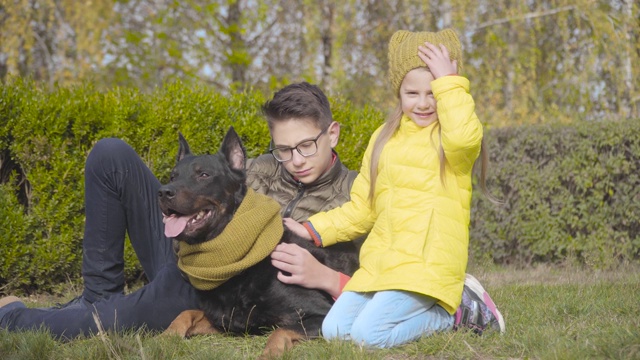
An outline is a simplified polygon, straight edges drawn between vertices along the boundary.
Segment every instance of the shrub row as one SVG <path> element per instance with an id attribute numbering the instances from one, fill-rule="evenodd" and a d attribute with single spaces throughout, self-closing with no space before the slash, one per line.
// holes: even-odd
<path id="1" fill-rule="evenodd" d="M 607 268 L 625 262 L 639 260 L 640 254 L 640 120 L 613 122 L 579 122 L 572 125 L 551 125 L 496 129 L 488 132 L 491 161 L 489 185 L 492 194 L 503 201 L 503 205 L 495 205 L 482 196 L 474 196 L 471 229 L 471 248 L 476 255 L 490 258 L 499 263 L 526 265 L 538 262 L 553 262 L 576 261 L 594 268 Z"/>
<path id="2" fill-rule="evenodd" d="M 266 152 L 269 142 L 268 128 L 259 108 L 267 98 L 257 92 L 238 93 L 227 98 L 206 87 L 191 87 L 176 82 L 146 95 L 134 89 L 118 88 L 101 93 L 88 84 L 72 88 L 58 88 L 52 92 L 44 91 L 29 81 L 16 79 L 0 88 L 0 290 L 49 290 L 57 283 L 78 279 L 80 273 L 84 215 L 84 193 L 83 180 L 84 162 L 92 146 L 101 138 L 118 137 L 128 142 L 141 156 L 158 178 L 164 182 L 174 164 L 178 146 L 178 130 L 187 138 L 194 153 L 216 152 L 227 129 L 232 125 L 241 136 L 250 157 Z M 381 114 L 372 108 L 354 109 L 350 103 L 333 101 L 335 119 L 343 124 L 342 142 L 336 149 L 349 167 L 357 169 L 369 135 L 382 120 Z M 141 270 L 128 240 L 125 251 L 127 267 L 125 271 L 128 279 L 137 278 Z"/>
<path id="3" fill-rule="evenodd" d="M 148 95 L 127 87 L 101 92 L 88 85 L 44 91 L 31 82 L 15 79 L 0 86 L 0 290 L 11 291 L 51 290 L 54 285 L 68 280 L 77 281 L 80 274 L 83 228 L 83 173 L 86 156 L 95 142 L 103 137 L 119 137 L 131 144 L 161 181 L 166 181 L 177 151 L 177 131 L 183 132 L 195 153 L 215 152 L 228 127 L 233 125 L 242 137 L 249 156 L 256 156 L 268 149 L 268 129 L 259 109 L 266 98 L 258 92 L 245 92 L 226 97 L 208 88 L 187 86 L 180 83 L 168 84 Z M 640 220 L 639 176 L 640 126 L 637 122 L 581 123 L 570 126 L 532 126 L 491 130 L 486 133 L 491 160 L 489 187 L 494 196 L 503 200 L 504 205 L 495 205 L 477 192 L 473 199 L 471 234 L 471 253 L 474 258 L 502 263 L 529 264 L 540 261 L 555 262 L 571 259 L 597 267 L 606 267 L 622 261 L 633 261 L 639 258 L 640 240 L 638 232 Z M 333 98 L 332 103 L 335 119 L 342 123 L 342 135 L 337 150 L 349 168 L 357 169 L 370 135 L 384 120 L 384 113 L 373 108 L 354 108 L 350 103 Z M 128 243 L 126 277 L 136 278 L 141 270 Z"/>

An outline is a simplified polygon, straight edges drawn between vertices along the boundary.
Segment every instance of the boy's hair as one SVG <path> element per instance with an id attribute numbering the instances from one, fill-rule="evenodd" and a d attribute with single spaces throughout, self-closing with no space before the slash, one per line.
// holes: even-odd
<path id="1" fill-rule="evenodd" d="M 327 128 L 333 121 L 332 113 L 328 99 L 324 93 L 318 86 L 310 84 L 306 82 L 301 82 L 288 85 L 275 93 L 272 99 L 265 102 L 262 107 L 262 111 L 266 118 L 269 128 L 272 129 L 274 123 L 280 121 L 292 119 L 304 119 L 312 121 L 318 128 L 323 129 Z"/>

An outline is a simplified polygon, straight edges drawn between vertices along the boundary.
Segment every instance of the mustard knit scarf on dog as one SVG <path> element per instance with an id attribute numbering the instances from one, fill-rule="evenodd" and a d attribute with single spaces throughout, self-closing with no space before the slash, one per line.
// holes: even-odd
<path id="1" fill-rule="evenodd" d="M 247 193 L 231 221 L 219 236 L 203 243 L 191 245 L 183 242 L 179 242 L 178 259 L 178 266 L 188 277 L 191 284 L 199 290 L 210 290 L 219 286 L 227 280 L 259 262 L 270 254 L 281 239 L 283 232 L 283 223 L 280 214 L 280 206 L 276 201 L 264 195 L 255 193 L 252 189 L 248 189 Z"/>

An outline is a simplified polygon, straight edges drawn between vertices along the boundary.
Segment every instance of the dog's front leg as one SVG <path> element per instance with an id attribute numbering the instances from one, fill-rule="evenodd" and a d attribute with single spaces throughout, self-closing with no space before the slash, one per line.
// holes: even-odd
<path id="1" fill-rule="evenodd" d="M 264 360 L 282 356 L 283 353 L 291 348 L 299 342 L 306 339 L 305 336 L 293 330 L 279 328 L 272 332 L 267 341 L 263 354 L 258 357 L 259 360 Z"/>
<path id="2" fill-rule="evenodd" d="M 189 337 L 195 335 L 219 333 L 219 331 L 215 329 L 206 317 L 203 311 L 199 310 L 185 310 L 177 316 L 163 333 L 163 335 L 179 335 L 182 337 Z"/>

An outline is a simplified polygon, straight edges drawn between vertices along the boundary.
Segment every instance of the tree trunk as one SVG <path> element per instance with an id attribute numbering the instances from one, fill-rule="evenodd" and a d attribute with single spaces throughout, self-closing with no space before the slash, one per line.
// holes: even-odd
<path id="1" fill-rule="evenodd" d="M 242 14 L 240 6 L 241 0 L 236 1 L 230 1 L 227 19 L 227 26 L 229 27 L 230 47 L 230 52 L 228 61 L 231 68 L 231 79 L 233 84 L 238 85 L 244 85 L 246 80 L 247 64 L 242 60 L 246 52 L 246 46 L 241 31 L 242 28 L 241 19 Z"/>
<path id="2" fill-rule="evenodd" d="M 320 83 L 324 90 L 331 93 L 333 85 L 332 76 L 332 64 L 331 62 L 333 42 L 333 32 L 334 14 L 335 6 L 332 0 L 325 0 L 322 4 L 321 15 L 322 13 L 321 26 L 321 36 L 322 46 L 323 62 Z"/>
<path id="3" fill-rule="evenodd" d="M 633 0 L 624 0 L 623 17 L 623 29 L 624 33 L 623 35 L 626 39 L 626 43 L 624 47 L 623 56 L 623 72 L 625 89 L 623 90 L 620 105 L 621 116 L 626 119 L 629 119 L 634 116 L 638 116 L 637 112 L 632 109 L 635 105 L 632 101 L 631 97 L 635 94 L 634 87 L 632 64 L 632 47 L 635 43 L 633 41 L 633 27 L 630 25 L 634 22 L 633 13 Z"/>

